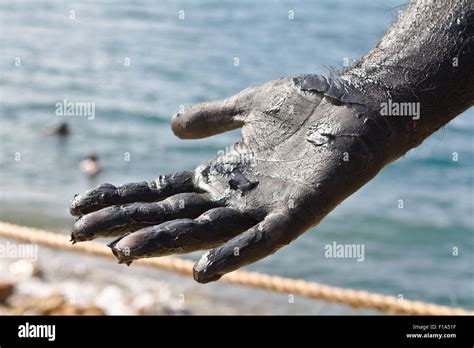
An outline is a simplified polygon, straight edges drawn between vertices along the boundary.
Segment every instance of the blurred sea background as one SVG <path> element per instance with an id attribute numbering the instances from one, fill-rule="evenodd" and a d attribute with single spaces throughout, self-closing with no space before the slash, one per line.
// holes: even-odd
<path id="1" fill-rule="evenodd" d="M 344 64 L 360 57 L 375 44 L 402 8 L 403 0 L 374 1 L 370 0 L 220 1 L 18 1 L 2 0 L 0 4 L 0 147 L 0 220 L 68 234 L 74 220 L 68 213 L 68 204 L 73 195 L 104 182 L 116 184 L 154 179 L 158 175 L 193 168 L 237 140 L 239 130 L 201 140 L 180 140 L 171 133 L 169 119 L 180 107 L 229 96 L 251 85 L 258 85 L 275 78 L 302 73 L 328 74 L 331 67 L 342 68 Z M 474 221 L 473 175 L 474 171 L 474 110 L 470 109 L 402 158 L 387 167 L 373 180 L 344 202 L 319 225 L 276 254 L 248 267 L 256 271 L 343 287 L 367 290 L 406 298 L 474 309 L 473 237 Z M 146 284 L 136 277 L 142 269 L 46 250 L 42 262 L 54 271 L 54 281 L 67 285 L 79 273 L 100 285 L 111 280 L 102 274 L 108 266 L 118 287 L 127 285 L 130 299 L 139 297 L 145 286 L 152 295 L 154 289 L 166 287 L 169 299 L 174 301 L 185 291 L 194 313 L 321 313 L 326 314 L 353 313 L 345 307 L 300 299 L 290 304 L 287 297 L 228 285 L 199 285 L 190 280 L 162 272 L 148 271 Z M 365 245 L 365 260 L 325 258 L 325 246 L 333 242 Z M 64 101 L 95 103 L 95 118 L 55 116 L 55 104 Z M 92 181 L 79 171 L 79 162 L 92 151 L 98 154 L 103 171 Z M 42 136 L 41 128 L 67 120 L 73 134 L 65 139 Z M 66 266 L 72 262 L 82 267 L 79 271 Z M 115 290 L 108 285 L 103 298 Z M 196 260 L 201 253 L 186 256 Z M 131 161 L 124 161 L 127 152 Z M 20 152 L 21 161 L 14 160 Z"/>

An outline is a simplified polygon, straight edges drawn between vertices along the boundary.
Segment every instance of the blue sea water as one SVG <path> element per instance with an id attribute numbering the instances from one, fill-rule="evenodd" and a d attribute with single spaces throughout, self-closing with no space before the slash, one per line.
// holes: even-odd
<path id="1" fill-rule="evenodd" d="M 328 73 L 331 67 L 341 68 L 345 62 L 359 58 L 376 43 L 403 5 L 403 0 L 373 1 L 369 0 L 221 1 L 40 1 L 4 1 L 0 2 L 0 147 L 0 219 L 67 233 L 73 221 L 68 212 L 68 203 L 74 194 L 104 182 L 117 184 L 152 179 L 161 174 L 193 168 L 237 140 L 240 132 L 236 131 L 202 140 L 184 141 L 172 136 L 169 119 L 180 107 L 231 95 L 251 85 L 257 85 L 276 78 L 301 73 Z M 474 166 L 474 110 L 470 109 L 435 134 L 423 144 L 383 170 L 376 178 L 344 202 L 319 225 L 276 254 L 247 268 L 267 273 L 316 281 L 332 285 L 373 291 L 443 304 L 474 308 L 473 238 L 474 218 L 473 172 Z M 55 104 L 64 100 L 95 103 L 95 118 L 67 117 L 73 133 L 67 140 L 43 136 L 39 130 L 67 118 L 55 115 Z M 325 246 L 333 242 L 365 245 L 365 260 L 325 258 Z M 104 169 L 95 179 L 89 180 L 78 169 L 79 161 L 92 151 L 97 154 Z"/>

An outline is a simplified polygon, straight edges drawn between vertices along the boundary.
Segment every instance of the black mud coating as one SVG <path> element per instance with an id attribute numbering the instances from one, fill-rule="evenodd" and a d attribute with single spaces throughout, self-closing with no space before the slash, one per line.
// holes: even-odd
<path id="1" fill-rule="evenodd" d="M 191 170 L 167 175 L 160 176 L 155 180 L 149 182 L 129 183 L 117 187 L 111 184 L 102 184 L 95 188 L 74 196 L 73 200 L 70 203 L 70 213 L 75 216 L 80 216 L 113 205 L 118 205 L 140 201 L 141 202 L 152 202 L 161 200 L 175 193 L 192 192 L 196 192 L 193 182 L 194 173 Z"/>
<path id="2" fill-rule="evenodd" d="M 188 253 L 193 251 L 212 248 L 224 243 L 233 237 L 253 226 L 258 222 L 246 214 L 229 208 L 215 208 L 208 211 L 195 219 L 178 219 L 143 229 L 119 238 L 109 244 L 114 254 L 120 261 L 125 262 L 131 261 L 138 258 L 164 256 L 174 254 Z"/>
<path id="3" fill-rule="evenodd" d="M 187 218 L 194 218 L 210 209 L 215 208 L 217 204 L 209 199 L 206 195 L 195 193 L 183 193 L 177 194 L 160 202 L 146 203 L 131 203 L 123 205 L 117 205 L 105 208 L 86 215 L 78 219 L 74 224 L 71 235 L 71 241 L 76 242 L 90 240 L 99 237 L 110 237 L 117 236 L 136 231 L 145 227 L 159 224 L 172 219 Z"/>
<path id="4" fill-rule="evenodd" d="M 306 91 L 320 93 L 327 97 L 332 98 L 344 104 L 355 104 L 368 107 L 374 109 L 378 108 L 378 105 L 365 96 L 358 90 L 351 83 L 340 78 L 332 78 L 314 74 L 308 74 L 306 75 L 298 75 L 293 78 L 293 82 L 297 88 Z"/>
<path id="5" fill-rule="evenodd" d="M 232 177 L 229 181 L 230 188 L 232 189 L 241 191 L 243 193 L 251 190 L 257 186 L 258 185 L 258 181 L 257 180 L 253 180 L 251 181 L 244 176 L 243 174 L 236 170 L 235 169 L 232 173 Z"/>

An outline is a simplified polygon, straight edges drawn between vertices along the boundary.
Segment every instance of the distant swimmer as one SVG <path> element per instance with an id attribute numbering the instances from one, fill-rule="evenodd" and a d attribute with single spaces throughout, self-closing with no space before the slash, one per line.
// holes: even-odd
<path id="1" fill-rule="evenodd" d="M 42 130 L 43 134 L 48 136 L 53 135 L 57 135 L 62 137 L 66 137 L 70 134 L 70 130 L 68 124 L 65 122 L 61 122 L 61 123 L 48 127 Z"/>
<path id="2" fill-rule="evenodd" d="M 98 158 L 96 154 L 93 153 L 80 162 L 80 170 L 91 178 L 96 176 L 101 170 L 100 166 L 98 162 Z"/>

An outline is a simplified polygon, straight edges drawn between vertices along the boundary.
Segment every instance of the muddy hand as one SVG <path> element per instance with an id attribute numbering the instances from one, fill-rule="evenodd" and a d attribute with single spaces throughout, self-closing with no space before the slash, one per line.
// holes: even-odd
<path id="1" fill-rule="evenodd" d="M 80 217 L 73 227 L 72 242 L 86 241 L 99 237 L 119 236 L 109 245 L 119 261 L 127 263 L 139 258 L 152 257 L 210 249 L 194 267 L 194 278 L 202 283 L 218 279 L 226 273 L 270 255 L 316 224 L 343 199 L 372 177 L 382 166 L 383 150 L 378 144 L 391 136 L 384 122 L 373 116 L 369 108 L 343 103 L 361 98 L 355 93 L 349 95 L 350 85 L 343 86 L 343 80 L 337 81 L 314 75 L 275 80 L 259 87 L 249 88 L 228 99 L 196 105 L 172 118 L 172 130 L 178 137 L 186 139 L 202 138 L 241 127 L 243 136 L 229 151 L 200 166 L 194 170 L 159 177 L 154 181 L 116 186 L 105 184 L 74 197 L 70 206 L 71 213 Z"/>

